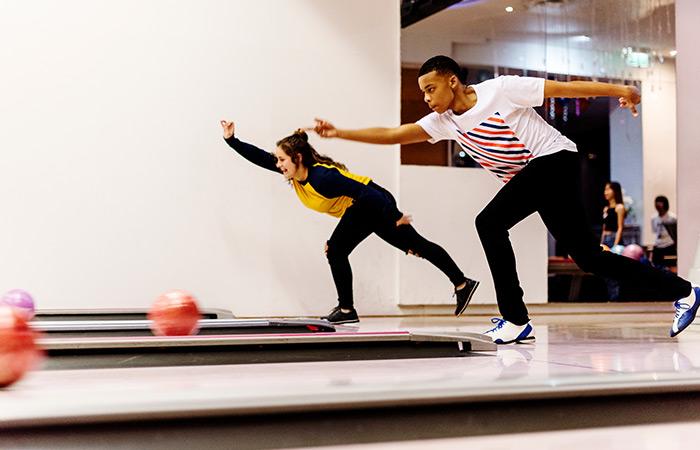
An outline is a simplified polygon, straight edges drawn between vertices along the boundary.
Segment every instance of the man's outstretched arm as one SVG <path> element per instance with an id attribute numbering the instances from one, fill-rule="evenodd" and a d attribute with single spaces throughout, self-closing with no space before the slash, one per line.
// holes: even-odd
<path id="1" fill-rule="evenodd" d="M 630 109 L 633 115 L 638 115 L 636 105 L 640 103 L 641 97 L 639 90 L 635 86 L 586 81 L 560 82 L 546 79 L 544 87 L 544 97 L 567 98 L 608 97 L 618 97 L 620 107 Z"/>
<path id="2" fill-rule="evenodd" d="M 431 136 L 419 125 L 414 123 L 401 125 L 397 127 L 391 128 L 380 127 L 350 130 L 337 128 L 329 122 L 321 119 L 315 119 L 316 123 L 312 129 L 320 136 L 326 138 L 338 138 L 360 142 L 375 144 L 408 144 L 422 142 L 429 140 Z"/>

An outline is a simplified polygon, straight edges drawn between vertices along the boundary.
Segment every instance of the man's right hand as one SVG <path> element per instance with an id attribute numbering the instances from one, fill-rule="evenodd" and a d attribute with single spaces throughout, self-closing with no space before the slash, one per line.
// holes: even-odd
<path id="1" fill-rule="evenodd" d="M 379 127 L 359 129 L 345 129 L 339 130 L 332 124 L 322 119 L 316 118 L 314 126 L 305 129 L 314 131 L 320 136 L 324 138 L 338 138 L 353 141 L 374 144 L 407 144 L 428 141 L 430 136 L 421 126 L 415 123 L 404 124 L 398 127 L 391 128 Z"/>
<path id="2" fill-rule="evenodd" d="M 638 111 L 636 107 L 641 101 L 641 95 L 638 88 L 634 86 L 626 86 L 627 91 L 626 95 L 619 97 L 619 106 L 622 108 L 628 108 L 631 112 L 634 117 L 638 117 Z"/>
<path id="3" fill-rule="evenodd" d="M 223 134 L 225 139 L 227 139 L 233 136 L 235 127 L 233 122 L 229 122 L 224 120 L 221 120 L 221 125 L 223 129 Z"/>
<path id="4" fill-rule="evenodd" d="M 313 129 L 318 135 L 324 138 L 332 138 L 338 136 L 338 131 L 335 126 L 328 122 L 319 118 L 315 118 L 315 125 Z"/>

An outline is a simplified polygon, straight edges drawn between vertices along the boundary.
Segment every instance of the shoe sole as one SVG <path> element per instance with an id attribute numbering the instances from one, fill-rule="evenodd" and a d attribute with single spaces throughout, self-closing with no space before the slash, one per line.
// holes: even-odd
<path id="1" fill-rule="evenodd" d="M 456 317 L 458 317 L 465 311 L 471 300 L 480 283 L 479 281 L 476 281 L 476 283 L 471 291 L 470 295 L 468 296 L 467 300 L 462 308 L 456 315 Z"/>
<path id="2" fill-rule="evenodd" d="M 498 345 L 506 345 L 514 343 L 519 344 L 523 344 L 530 343 L 535 341 L 535 337 L 534 336 L 530 337 L 529 337 L 518 340 L 513 340 L 505 342 L 501 342 L 493 341 Z"/>
<path id="3" fill-rule="evenodd" d="M 359 323 L 360 320 L 359 319 L 356 319 L 352 320 L 347 320 L 343 321 L 329 322 L 335 325 L 344 324 L 355 323 Z"/>

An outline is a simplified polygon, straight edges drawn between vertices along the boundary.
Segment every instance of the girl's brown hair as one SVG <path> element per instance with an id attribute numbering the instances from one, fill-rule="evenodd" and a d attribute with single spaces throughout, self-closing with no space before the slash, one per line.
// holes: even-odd
<path id="1" fill-rule="evenodd" d="M 295 133 L 280 140 L 276 143 L 292 160 L 296 164 L 300 163 L 307 168 L 312 166 L 317 163 L 325 164 L 334 166 L 342 170 L 348 170 L 344 164 L 335 161 L 328 156 L 319 154 L 309 143 L 307 133 L 299 128 Z"/>

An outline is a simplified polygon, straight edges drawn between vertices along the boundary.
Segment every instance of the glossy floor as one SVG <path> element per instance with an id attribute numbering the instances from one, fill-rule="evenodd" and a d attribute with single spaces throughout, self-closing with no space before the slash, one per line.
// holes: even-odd
<path id="1" fill-rule="evenodd" d="M 672 306 L 665 304 L 593 306 L 538 309 L 532 314 L 537 338 L 535 344 L 502 346 L 496 351 L 465 358 L 297 363 L 255 365 L 174 367 L 128 369 L 41 371 L 32 373 L 8 390 L 0 391 L 0 428 L 18 425 L 92 422 L 96 417 L 107 422 L 132 418 L 185 417 L 342 410 L 387 406 L 414 406 L 427 404 L 482 405 L 486 402 L 521 401 L 608 395 L 700 391 L 700 325 L 694 325 L 676 338 L 669 338 L 668 332 L 673 316 Z M 483 331 L 490 326 L 489 317 L 476 307 L 470 316 L 461 318 L 443 317 L 364 318 L 359 326 L 344 329 L 365 331 L 386 330 Z M 635 426 L 672 436 L 684 425 L 667 423 L 636 425 L 634 420 L 613 423 L 633 426 L 592 429 L 579 426 L 567 431 L 568 425 L 554 427 L 548 432 L 546 422 L 527 435 L 543 445 L 539 448 L 555 448 L 562 433 L 573 433 L 568 448 L 589 448 L 593 445 L 576 447 L 576 443 L 594 442 L 606 431 L 625 433 L 641 439 L 649 433 L 633 431 Z M 510 448 L 519 438 L 503 429 L 494 436 L 491 430 L 471 430 L 483 436 L 445 440 L 426 439 L 416 443 L 410 436 L 380 445 L 404 446 L 410 448 L 475 444 L 477 448 Z M 695 409 L 681 411 L 676 421 L 667 417 L 661 421 L 681 422 L 695 419 Z M 568 413 L 574 418 L 585 411 L 574 408 Z M 353 441 L 321 441 L 315 443 L 340 443 Z M 287 446 L 304 441 L 289 440 Z"/>

